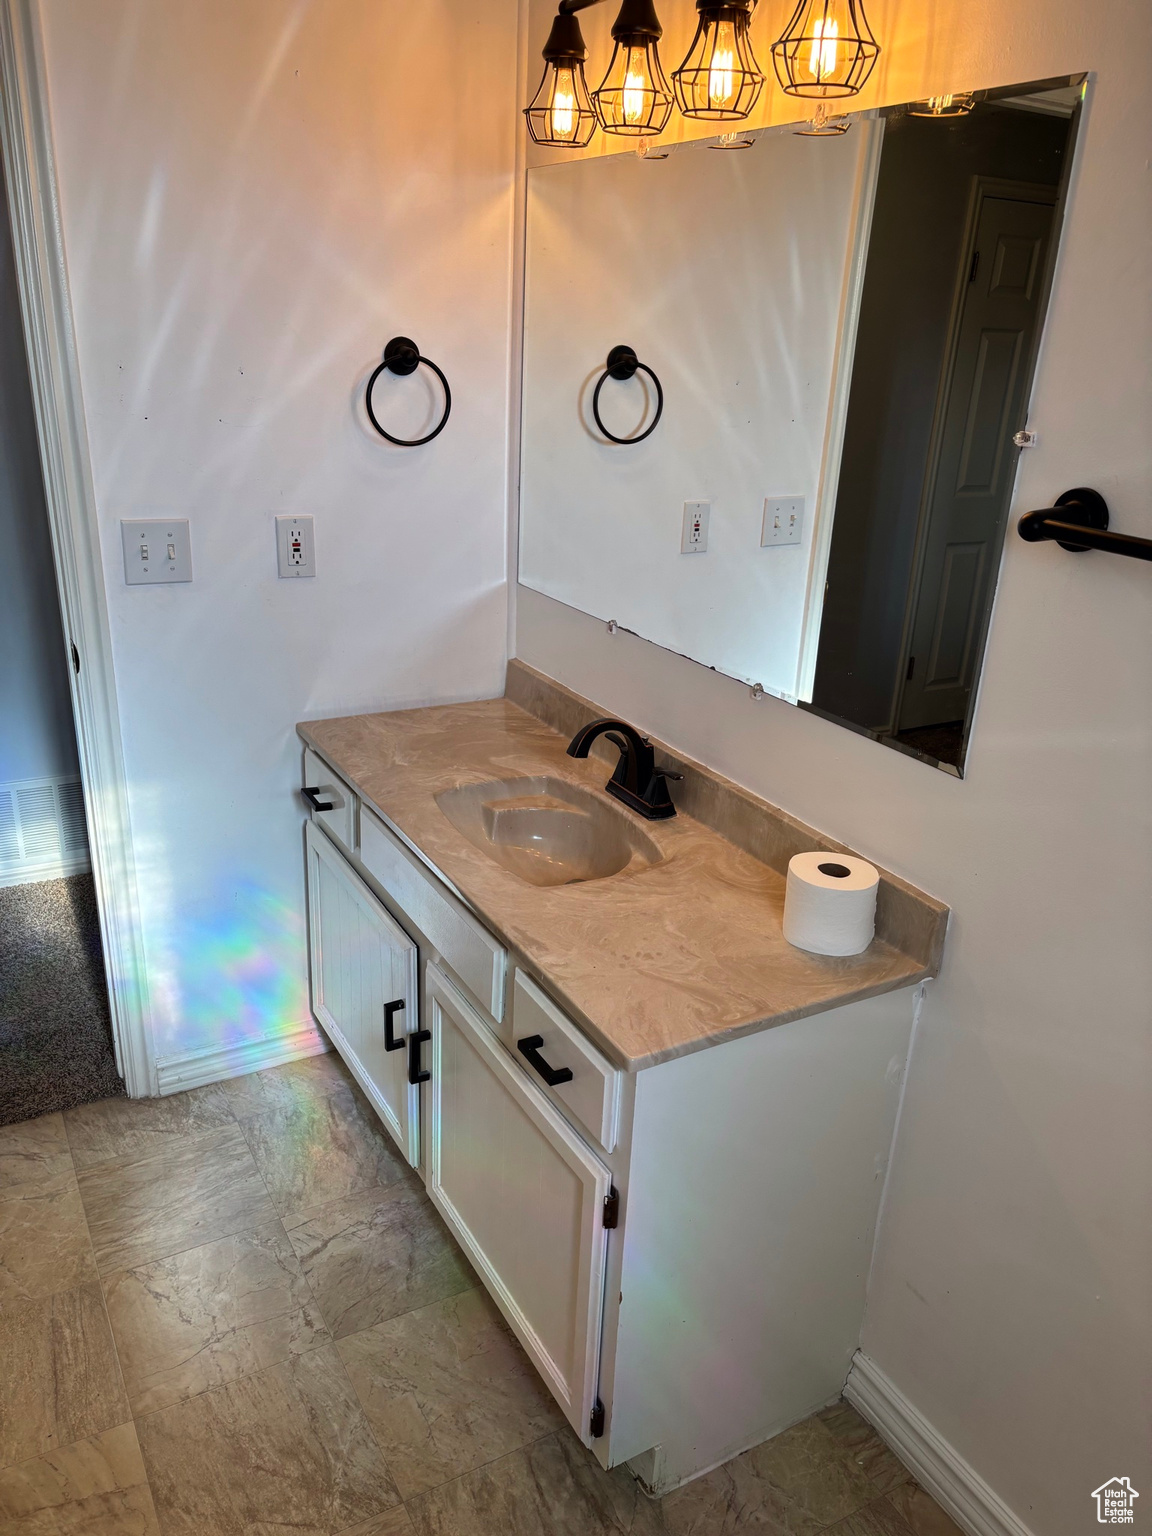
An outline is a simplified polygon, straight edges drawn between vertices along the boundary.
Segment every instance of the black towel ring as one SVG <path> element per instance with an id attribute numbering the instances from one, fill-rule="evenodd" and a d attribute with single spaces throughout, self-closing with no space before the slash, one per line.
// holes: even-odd
<path id="1" fill-rule="evenodd" d="M 661 418 L 664 401 L 660 380 L 652 369 L 638 360 L 635 350 L 626 344 L 620 344 L 612 348 L 608 355 L 606 367 L 595 387 L 592 402 L 592 412 L 596 425 L 605 438 L 616 444 L 630 444 L 642 442 L 654 431 Z M 652 421 L 646 429 L 630 437 L 619 437 L 608 430 L 601 419 L 598 407 L 602 386 L 609 377 L 621 381 L 631 379 L 639 369 L 649 375 L 655 386 L 657 397 L 656 411 Z"/>
<path id="2" fill-rule="evenodd" d="M 421 355 L 415 343 L 408 338 L 399 336 L 391 339 L 385 347 L 382 361 L 371 374 L 366 387 L 365 403 L 368 416 L 375 430 L 388 441 L 398 446 L 413 447 L 428 443 L 442 431 L 449 418 L 452 402 L 450 387 L 443 371 L 428 358 Z M 444 395 L 444 408 L 440 421 L 430 433 L 417 439 L 407 440 L 395 436 L 386 431 L 377 418 L 372 407 L 372 390 L 380 374 L 386 370 L 398 376 L 407 376 L 414 372 L 422 363 L 436 374 L 442 384 Z"/>

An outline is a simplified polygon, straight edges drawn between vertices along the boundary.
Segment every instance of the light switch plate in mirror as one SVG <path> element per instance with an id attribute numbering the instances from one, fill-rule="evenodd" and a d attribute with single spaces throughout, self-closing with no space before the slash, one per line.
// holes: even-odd
<path id="1" fill-rule="evenodd" d="M 528 171 L 520 547 L 520 583 L 960 776 L 970 730 L 1018 453 L 1036 438 L 1025 427 L 1031 379 L 1051 283 L 1086 76 L 1069 76 L 973 93 L 970 111 L 934 117 L 925 102 L 849 118 L 850 132 L 830 138 L 799 136 L 796 126 L 755 132 L 753 148 L 739 155 L 708 155 L 709 142 L 672 146 L 663 158 L 590 155 Z M 663 380 L 664 414 L 656 430 L 642 442 L 615 444 L 597 430 L 589 400 L 608 345 L 624 334 Z M 709 512 L 706 560 L 682 560 L 686 482 L 699 490 Z M 640 373 L 619 388 L 621 422 L 635 421 L 650 407 Z M 779 499 L 768 522 L 765 485 L 794 488 Z M 777 505 L 797 501 L 797 522 L 778 524 Z"/>

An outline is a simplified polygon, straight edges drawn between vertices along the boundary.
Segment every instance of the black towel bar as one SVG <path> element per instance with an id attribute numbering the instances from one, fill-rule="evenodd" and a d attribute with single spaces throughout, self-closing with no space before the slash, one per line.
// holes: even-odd
<path id="1" fill-rule="evenodd" d="M 451 391 L 446 376 L 439 366 L 421 354 L 415 343 L 406 337 L 394 337 L 386 344 L 382 360 L 369 377 L 365 392 L 365 404 L 368 417 L 375 430 L 389 442 L 402 447 L 421 446 L 431 441 L 441 432 L 448 421 L 452 405 Z M 427 434 L 415 439 L 403 439 L 390 434 L 380 423 L 373 408 L 372 397 L 373 388 L 378 378 L 386 370 L 397 376 L 409 376 L 422 364 L 431 370 L 440 380 L 444 397 L 443 411 L 437 425 Z"/>
<path id="2" fill-rule="evenodd" d="M 1055 540 L 1066 550 L 1079 553 L 1094 549 L 1144 560 L 1152 560 L 1152 540 L 1108 531 L 1109 511 L 1104 498 L 1094 489 L 1083 487 L 1064 492 L 1052 507 L 1023 514 L 1018 524 L 1019 535 L 1028 542 Z"/>
<path id="3" fill-rule="evenodd" d="M 597 427 L 606 439 L 615 444 L 630 444 L 642 442 L 653 432 L 661 419 L 664 403 L 662 386 L 655 372 L 647 365 L 640 362 L 633 348 L 625 344 L 612 347 L 608 355 L 606 366 L 595 387 L 592 399 L 592 413 Z M 622 381 L 630 380 L 638 371 L 646 373 L 655 385 L 657 403 L 653 419 L 647 428 L 629 437 L 620 437 L 610 432 L 603 422 L 599 410 L 600 393 L 608 377 Z"/>

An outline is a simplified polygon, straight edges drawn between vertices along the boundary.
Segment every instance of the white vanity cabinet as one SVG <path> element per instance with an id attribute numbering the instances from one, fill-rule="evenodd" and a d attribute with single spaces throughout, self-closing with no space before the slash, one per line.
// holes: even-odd
<path id="1" fill-rule="evenodd" d="M 317 810 L 306 829 L 312 986 L 314 1012 L 426 1184 L 432 1199 L 577 1432 L 606 1467 L 628 1461 L 653 1491 L 663 1492 L 787 1427 L 838 1396 L 859 1340 L 868 1267 L 913 1018 L 914 987 L 856 1001 L 630 1072 L 613 1063 L 449 887 L 347 786 L 353 843 L 343 852 Z M 409 1048 L 387 1050 L 384 1005 L 401 1001 L 392 1024 Z"/>
<path id="2" fill-rule="evenodd" d="M 426 995 L 432 1036 L 426 1147 L 426 1177 L 429 1194 L 472 1261 L 578 1434 L 588 1441 L 595 1413 L 606 1247 L 605 1209 L 612 1191 L 610 1171 L 535 1086 L 483 1020 L 435 966 L 427 968 Z"/>
<path id="3" fill-rule="evenodd" d="M 305 827 L 308 895 L 309 941 L 313 1010 L 318 1020 L 354 1074 L 409 1162 L 416 1167 L 420 1162 L 419 1087 L 410 1081 L 408 1036 L 419 1028 L 418 954 L 416 946 L 312 820 Z"/>

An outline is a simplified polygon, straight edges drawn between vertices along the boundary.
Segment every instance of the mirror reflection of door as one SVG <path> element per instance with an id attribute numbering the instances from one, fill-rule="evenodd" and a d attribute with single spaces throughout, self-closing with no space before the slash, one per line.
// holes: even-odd
<path id="1" fill-rule="evenodd" d="M 956 101 L 946 117 L 919 101 L 857 118 L 834 140 L 767 129 L 741 154 L 715 154 L 705 141 L 680 145 L 664 159 L 615 153 L 534 164 L 527 175 L 518 584 L 921 759 L 961 776 L 1005 539 L 1018 451 L 1054 264 L 1085 80 L 1068 78 L 997 87 Z M 621 445 L 601 437 L 588 408 L 608 347 L 624 340 L 658 371 L 667 403 L 657 431 Z M 606 390 L 623 414 L 613 429 L 625 436 L 642 417 L 641 385 Z M 685 548 L 684 527 L 702 503 L 710 507 L 707 538 Z M 779 539 L 770 518 L 784 501 L 794 508 L 789 540 Z"/>
<path id="2" fill-rule="evenodd" d="M 896 734 L 950 725 L 959 743 L 974 681 L 976 661 L 990 601 L 999 527 L 1007 507 L 1016 458 L 1011 438 L 1024 414 L 1028 363 L 1040 317 L 1045 265 L 1056 197 L 1053 187 L 1018 186 L 979 177 L 974 190 L 971 240 L 963 252 L 957 321 L 941 387 L 915 569 L 903 685 L 896 718 Z"/>
<path id="3" fill-rule="evenodd" d="M 1076 87 L 1064 87 L 981 103 L 967 116 L 940 120 L 906 115 L 886 120 L 850 384 L 812 697 L 806 707 L 959 772 L 997 575 L 1018 451 L 1011 438 L 1024 422 L 1078 100 Z"/>

